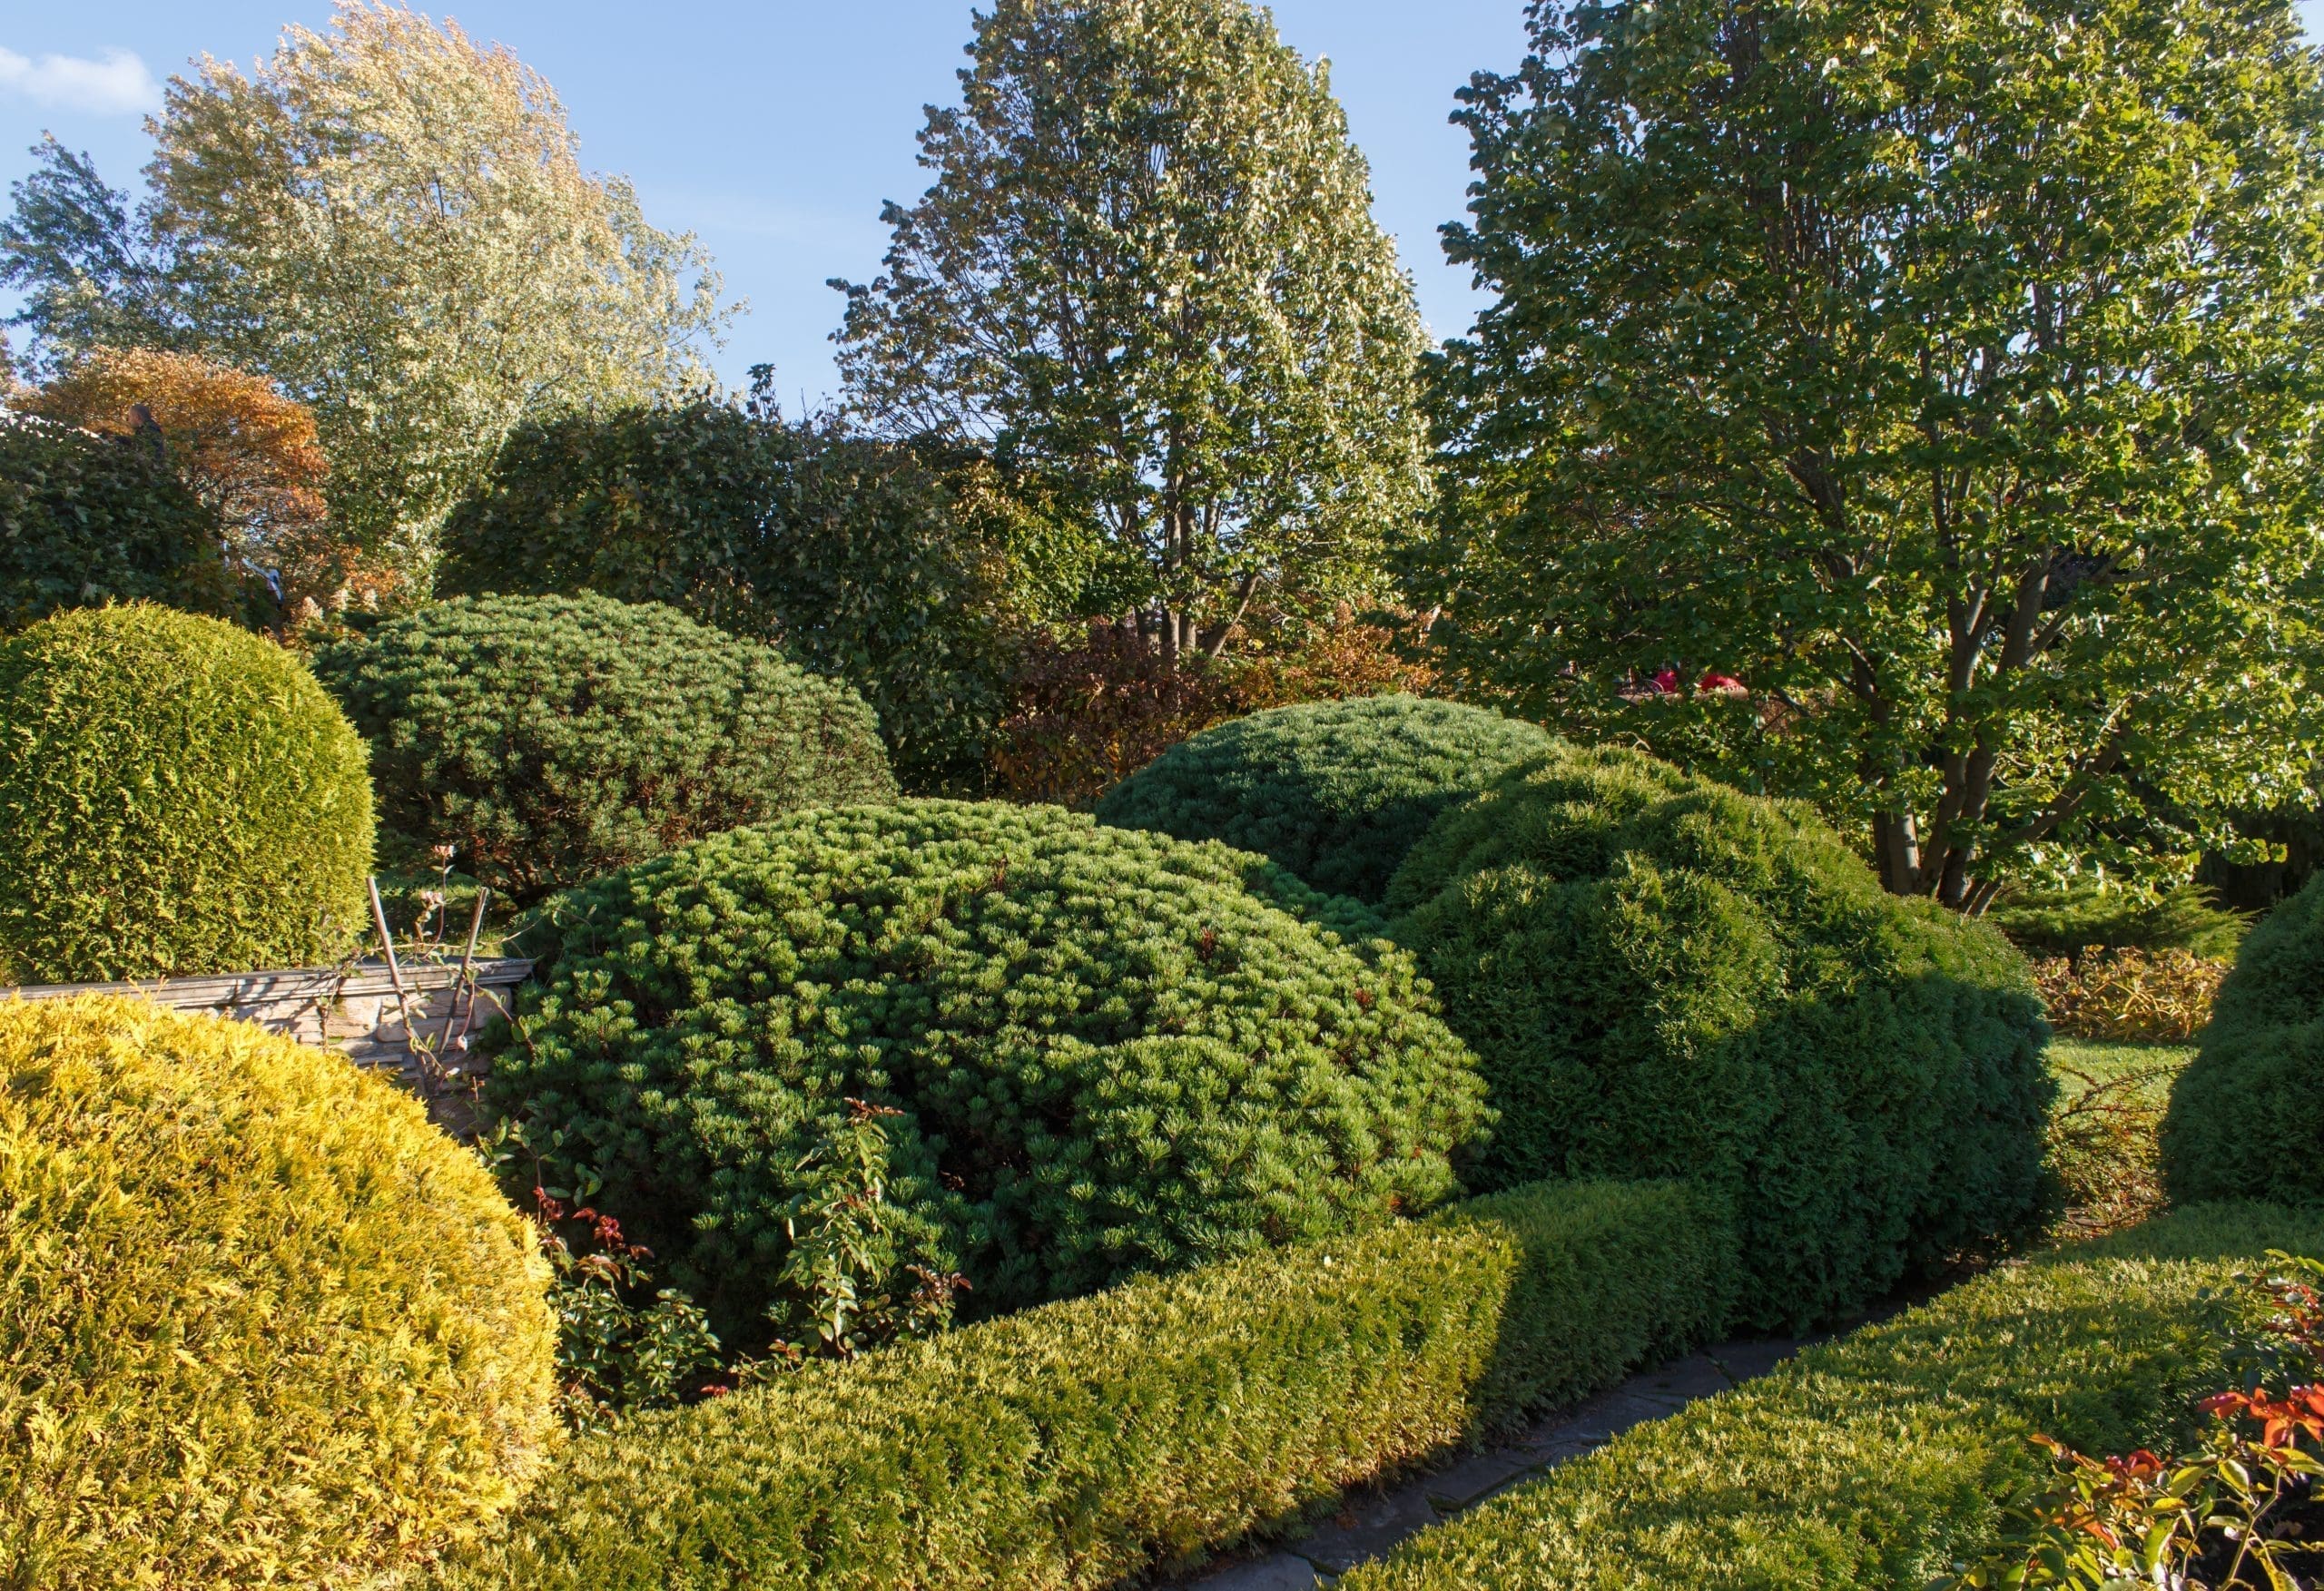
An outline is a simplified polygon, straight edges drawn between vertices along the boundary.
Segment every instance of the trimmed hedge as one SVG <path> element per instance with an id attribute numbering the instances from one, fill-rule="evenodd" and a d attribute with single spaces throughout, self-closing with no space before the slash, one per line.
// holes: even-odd
<path id="1" fill-rule="evenodd" d="M 821 1362 L 768 1387 L 636 1423 L 578 1449 L 451 1582 L 517 1591 L 679 1591 L 809 1585 L 828 1588 L 1095 1587 L 1291 1523 L 1336 1491 L 1617 1380 L 1633 1365 L 1713 1336 L 1732 1261 L 1717 1210 L 1697 1191 L 1675 1185 L 1572 1184 L 1523 1190 L 1457 1207 L 1440 1217 L 1148 1280 L 838 1363 Z"/>
<path id="2" fill-rule="evenodd" d="M 452 843 L 465 872 L 522 904 L 701 837 L 807 805 L 889 799 L 896 790 L 871 711 L 846 687 L 804 673 L 769 645 L 732 637 L 666 607 L 588 595 L 453 599 L 392 620 L 318 654 L 316 670 L 370 742 L 386 824 L 417 840 Z"/>
<path id="3" fill-rule="evenodd" d="M 1697 1176 L 1734 1201 L 1748 1278 L 1739 1317 L 1755 1327 L 1797 1327 L 1881 1297 L 1909 1273 L 2013 1233 L 2039 1213 L 2043 1135 L 2053 1084 L 2041 1058 L 2047 1034 L 2024 959 L 1990 928 L 1886 894 L 1836 834 L 1807 810 L 1747 796 L 1630 751 L 1564 750 L 1440 819 L 1396 874 L 1388 897 L 1398 939 L 1416 950 L 1453 1026 L 1476 1048 L 1500 1121 L 1476 1180 L 1487 1188 L 1553 1176 Z"/>
<path id="4" fill-rule="evenodd" d="M 2025 1439 L 2038 1431 L 2100 1454 L 2164 1444 L 2195 1425 L 2193 1399 L 2225 1384 L 2215 1304 L 2204 1297 L 2273 1247 L 2324 1257 L 2324 1221 L 2265 1206 L 2217 1205 L 2194 1208 L 2131 1232 L 1989 1274 L 1905 1315 L 1805 1354 L 1769 1377 L 1633 1430 L 1602 1449 L 1413 1539 L 1388 1558 L 1343 1578 L 1346 1591 L 1614 1591 L 1649 1586 L 1793 1591 L 1917 1591 L 1991 1547 L 2009 1494 L 2048 1470 L 2046 1458 Z"/>
<path id="5" fill-rule="evenodd" d="M 541 966 L 498 1049 L 487 1098 L 499 1111 L 568 1134 L 570 1157 L 593 1163 L 606 1180 L 595 1201 L 653 1249 L 733 1340 L 750 1338 L 790 1246 L 784 1224 L 811 1187 L 804 1163 L 842 1122 L 849 1096 L 892 1107 L 890 1200 L 902 1213 L 904 1261 L 965 1272 L 981 1310 L 1033 1303 L 1243 1250 L 1293 1242 L 1427 1208 L 1459 1192 L 1451 1158 L 1482 1117 L 1472 1056 L 1439 1021 L 1405 955 L 1383 942 L 1353 945 L 1295 911 L 1335 908 L 1258 857 L 1100 827 L 1059 809 L 914 800 L 807 813 L 714 838 L 557 899 L 518 942 Z"/>
<path id="6" fill-rule="evenodd" d="M 270 641 L 212 619 L 142 604 L 61 612 L 0 643 L 0 984 L 88 982 L 237 972 L 334 961 L 364 927 L 374 824 L 364 745 L 299 660 Z"/>
<path id="7" fill-rule="evenodd" d="M 2253 928 L 2218 994 L 2196 1057 L 2175 1082 L 2160 1138 L 2165 1191 L 2176 1202 L 2254 1197 L 2305 1205 L 2324 1201 L 2316 1169 L 2324 1160 L 2324 875 L 2320 875 Z"/>
<path id="8" fill-rule="evenodd" d="M 512 1502 L 554 1430 L 554 1327 L 533 1234 L 473 1156 L 431 1126 L 419 1105 L 343 1059 L 235 1022 L 179 1015 L 140 1000 L 86 997 L 57 1002 L 0 1001 L 0 1583 L 49 1588 L 340 1584 L 410 1566 Z"/>
<path id="9" fill-rule="evenodd" d="M 1397 694 L 1275 708 L 1216 727 L 1173 747 L 1111 791 L 1096 808 L 1099 821 L 1118 827 L 1157 830 L 1187 840 L 1214 840 L 1266 855 L 1316 888 L 1378 904 L 1396 867 L 1442 811 L 1560 744 L 1546 730 L 1479 708 Z"/>

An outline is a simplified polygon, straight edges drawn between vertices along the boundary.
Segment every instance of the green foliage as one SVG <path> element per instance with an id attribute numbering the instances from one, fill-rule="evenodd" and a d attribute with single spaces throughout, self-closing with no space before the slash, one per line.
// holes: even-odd
<path id="1" fill-rule="evenodd" d="M 731 633 L 775 642 L 806 667 L 852 683 L 879 712 L 882 733 L 908 784 L 919 792 L 973 785 L 987 739 L 1005 711 L 1008 620 L 1019 605 L 1039 610 L 1043 561 L 1040 522 L 1019 516 L 973 460 L 782 423 L 763 402 L 747 413 L 724 404 L 700 402 L 563 416 L 518 427 L 483 485 L 447 523 L 437 589 L 445 593 L 600 593 L 629 601 L 665 603 Z"/>
<path id="2" fill-rule="evenodd" d="M 666 607 L 584 596 L 455 598 L 384 622 L 366 634 L 326 648 L 315 659 L 316 671 L 369 741 L 385 824 L 411 837 L 452 845 L 462 867 L 484 884 L 525 903 L 700 837 L 808 804 L 886 799 L 895 791 L 871 712 L 846 688 L 803 673 L 772 647 L 722 633 Z"/>
<path id="3" fill-rule="evenodd" d="M 2250 926 L 2243 915 L 2214 906 L 2204 891 L 2190 887 L 2156 894 L 2125 889 L 2038 891 L 2012 896 L 1992 908 L 1986 918 L 2030 956 L 2073 957 L 2087 949 L 2182 950 L 2206 958 L 2231 959 Z"/>
<path id="4" fill-rule="evenodd" d="M 1825 1 L 1768 7 L 1709 0 L 1548 0 L 1531 9 L 1535 50 L 1513 76 L 1482 76 L 1462 95 L 1479 181 L 1449 249 L 1498 299 L 1441 368 L 1453 509 L 1422 572 L 1417 606 L 1444 602 L 1454 675 L 1508 692 L 1528 716 L 1595 738 L 1616 733 L 1745 787 L 1808 799 L 1863 838 L 1889 889 L 1975 907 L 2005 881 L 2064 876 L 2096 859 L 2115 873 L 2162 870 L 2154 854 L 2232 845 L 2230 811 L 2299 795 L 2319 752 L 2315 437 L 2323 395 L 2316 284 L 2324 268 L 2324 79 L 2286 0 Z M 1723 671 L 1748 691 L 1641 698 L 1633 683 L 1665 668 Z"/>
<path id="5" fill-rule="evenodd" d="M 1544 730 L 1478 708 L 1399 694 L 1271 709 L 1212 729 L 1176 746 L 1115 788 L 1096 809 L 1101 823 L 1167 832 L 1187 840 L 1214 839 L 1268 856 L 1316 888 L 1378 903 L 1399 863 L 1444 808 L 1486 788 L 1512 768 L 1551 751 L 1558 743 Z"/>
<path id="6" fill-rule="evenodd" d="M 2163 1207 L 2157 1143 L 2172 1082 L 2193 1056 L 2189 1046 L 2144 1043 L 2092 1043 L 2060 1037 L 2048 1049 L 2048 1063 L 2060 1085 L 2050 1120 L 2047 1161 L 2063 1193 L 2064 1231 L 2079 1237 L 2125 1229 L 2152 1216 Z"/>
<path id="7" fill-rule="evenodd" d="M 1061 810 L 910 800 L 896 807 L 813 810 L 710 839 L 556 899 L 518 943 L 542 963 L 497 1050 L 487 1098 L 501 1113 L 570 1136 L 566 1158 L 604 1177 L 597 1203 L 653 1249 L 733 1342 L 744 1347 L 793 1252 L 789 1228 L 822 1186 L 811 1159 L 844 1128 L 852 1098 L 906 1113 L 887 1122 L 886 1241 L 900 1263 L 967 1273 L 979 1306 L 998 1310 L 1088 1290 L 1132 1274 L 1378 1223 L 1456 1193 L 1452 1157 L 1482 1116 L 1471 1056 L 1437 1019 L 1406 956 L 1384 943 L 1343 943 L 1297 910 L 1360 932 L 1361 910 L 1320 899 L 1257 857 L 1099 827 Z"/>
<path id="8" fill-rule="evenodd" d="M 2313 1172 L 2324 1150 L 2324 877 L 2319 877 L 2253 928 L 2216 999 L 2196 1057 L 2175 1084 L 2161 1138 L 2164 1185 L 2174 1202 L 2259 1196 L 2296 1204 L 2315 1203 L 2320 1195 Z"/>
<path id="9" fill-rule="evenodd" d="M 222 555 L 220 521 L 168 469 L 156 445 L 141 438 L 116 439 L 0 409 L 0 633 L 22 627 L 60 608 L 96 605 L 111 601 L 152 600 L 197 611 L 225 613 L 231 594 Z"/>
<path id="10" fill-rule="evenodd" d="M 372 847 L 372 807 L 362 742 L 298 660 L 273 643 L 212 619 L 139 604 L 61 612 L 0 643 L 0 983 L 99 981 L 244 971 L 328 962 L 344 952 L 366 919 L 365 884 Z"/>
<path id="11" fill-rule="evenodd" d="M 1097 1587 L 1292 1524 L 1337 1491 L 1618 1380 L 1629 1368 L 1715 1334 L 1731 1259 L 1718 1215 L 1696 1192 L 1674 1185 L 1579 1184 L 1527 1189 L 1456 1208 L 1442 1218 L 1222 1262 L 803 1371 L 773 1386 L 635 1424 L 613 1439 L 583 1445 L 487 1544 L 446 1577 L 454 1585 L 505 1591 L 717 1591 L 805 1583 L 837 1590 Z"/>
<path id="12" fill-rule="evenodd" d="M 7 1584 L 52 1591 L 347 1583 L 409 1567 L 514 1501 L 553 1429 L 553 1331 L 529 1232 L 473 1157 L 430 1125 L 419 1104 L 344 1060 L 241 1023 L 176 1014 L 141 1000 L 0 1002 L 0 1272 L 10 1279 L 0 1313 L 0 1505 Z"/>
<path id="13" fill-rule="evenodd" d="M 1932 905 L 1886 895 L 1836 835 L 1803 810 L 1739 794 L 1630 751 L 1564 750 L 1440 819 L 1392 880 L 1388 906 L 1444 1003 L 1447 1021 L 1476 1048 L 1500 1121 L 1480 1173 L 1485 1186 L 1556 1176 L 1697 1176 L 1734 1200 L 1748 1277 L 1742 1318 L 1765 1327 L 1827 1319 L 1886 1292 L 1911 1271 L 2005 1236 L 2036 1213 L 2045 1111 L 2053 1087 L 2040 1061 L 2047 1033 L 2022 958 L 1994 933 Z"/>
<path id="14" fill-rule="evenodd" d="M 1344 1577 L 1347 1591 L 1497 1591 L 1549 1586 L 1594 1591 L 1680 1586 L 1712 1591 L 1918 1591 L 1993 1545 L 2005 1499 L 2048 1470 L 2048 1458 L 2026 1439 L 2043 1431 L 2090 1450 L 2119 1452 L 2170 1440 L 2191 1426 L 2193 1397 L 2221 1384 L 2215 1293 L 2272 1247 L 2324 1254 L 2324 1231 L 2313 1219 L 2262 1206 L 2224 1205 L 2192 1209 L 2122 1234 L 1994 1272 L 1902 1316 L 1806 1354 L 1762 1380 L 1630 1432 L 1602 1449 L 1413 1539 L 1388 1558 Z"/>

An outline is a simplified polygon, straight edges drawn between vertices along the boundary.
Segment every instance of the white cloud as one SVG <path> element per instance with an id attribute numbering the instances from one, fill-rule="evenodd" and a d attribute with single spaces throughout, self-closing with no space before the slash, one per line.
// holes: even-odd
<path id="1" fill-rule="evenodd" d="M 161 101 L 161 86 L 139 55 L 122 49 L 107 49 L 97 61 L 52 54 L 34 59 L 0 46 L 0 93 L 20 94 L 42 104 L 103 114 L 130 114 L 156 108 Z"/>

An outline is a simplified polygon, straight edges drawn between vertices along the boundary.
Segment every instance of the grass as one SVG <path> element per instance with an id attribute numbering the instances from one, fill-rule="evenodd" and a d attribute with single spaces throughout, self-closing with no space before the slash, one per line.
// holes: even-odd
<path id="1" fill-rule="evenodd" d="M 2059 1038 L 2052 1045 L 2049 1062 L 2061 1087 L 2050 1126 L 2050 1157 L 2063 1186 L 2064 1212 L 2052 1235 L 2065 1242 L 2126 1229 L 2157 1213 L 2162 1205 L 2155 1137 L 2173 1080 L 2195 1053 L 2191 1045 Z"/>

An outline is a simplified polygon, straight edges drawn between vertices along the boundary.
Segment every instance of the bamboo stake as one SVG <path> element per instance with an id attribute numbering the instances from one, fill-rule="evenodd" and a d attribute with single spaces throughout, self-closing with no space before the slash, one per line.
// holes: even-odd
<path id="1" fill-rule="evenodd" d="M 369 900 L 375 923 L 385 954 L 407 1040 L 411 1040 L 415 1033 L 409 999 L 374 874 L 369 880 Z"/>

